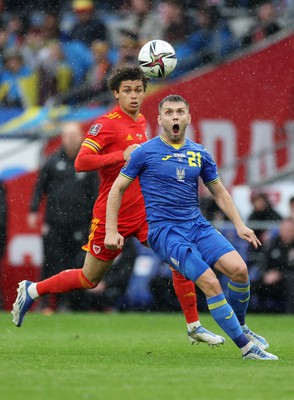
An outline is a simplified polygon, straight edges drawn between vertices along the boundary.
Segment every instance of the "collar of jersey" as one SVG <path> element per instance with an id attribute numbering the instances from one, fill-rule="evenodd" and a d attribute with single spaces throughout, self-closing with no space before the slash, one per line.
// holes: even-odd
<path id="1" fill-rule="evenodd" d="M 165 140 L 164 139 L 162 136 L 163 135 L 160 135 L 160 139 L 166 144 L 176 149 L 177 150 L 178 150 L 185 145 L 185 140 L 183 143 L 179 145 L 175 144 L 175 145 L 169 143 Z"/>

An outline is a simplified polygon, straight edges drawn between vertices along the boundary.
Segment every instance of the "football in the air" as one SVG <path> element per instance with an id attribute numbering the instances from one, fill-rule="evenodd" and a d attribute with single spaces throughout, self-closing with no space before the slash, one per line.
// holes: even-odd
<path id="1" fill-rule="evenodd" d="M 172 73 L 175 68 L 177 63 L 177 59 L 175 51 L 171 44 L 165 41 L 161 40 L 152 40 L 143 45 L 139 52 L 138 59 L 141 68 L 147 77 L 152 78 L 159 78 L 166 77 Z"/>

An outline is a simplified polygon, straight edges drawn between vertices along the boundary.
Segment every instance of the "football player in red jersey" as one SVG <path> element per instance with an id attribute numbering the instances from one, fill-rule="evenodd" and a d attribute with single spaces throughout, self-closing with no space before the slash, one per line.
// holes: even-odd
<path id="1" fill-rule="evenodd" d="M 118 103 L 109 113 L 98 118 L 89 130 L 79 152 L 75 162 L 77 172 L 98 170 L 100 175 L 99 195 L 94 206 L 92 224 L 88 243 L 83 248 L 87 251 L 84 264 L 81 269 L 69 269 L 42 281 L 36 283 L 24 280 L 19 285 L 17 298 L 13 306 L 13 321 L 17 326 L 21 326 L 26 313 L 31 306 L 38 297 L 50 293 L 62 293 L 77 289 L 90 289 L 96 287 L 121 251 L 108 250 L 104 246 L 107 198 L 112 185 L 131 152 L 142 143 L 148 140 L 146 133 L 146 121 L 140 110 L 147 87 L 147 79 L 139 66 L 128 65 L 115 68 L 108 81 L 109 87 Z M 197 310 L 195 286 L 193 282 L 185 279 L 180 273 L 172 269 L 174 289 L 180 303 L 186 319 L 188 331 L 188 337 L 191 343 L 205 342 L 212 346 L 222 344 L 225 340 L 220 336 L 216 335 L 202 327 L 200 323 Z M 145 206 L 138 179 L 137 178 L 126 191 L 122 201 L 118 222 L 119 231 L 126 238 L 134 236 L 144 245 L 148 245 L 147 240 L 148 226 L 146 220 Z"/>

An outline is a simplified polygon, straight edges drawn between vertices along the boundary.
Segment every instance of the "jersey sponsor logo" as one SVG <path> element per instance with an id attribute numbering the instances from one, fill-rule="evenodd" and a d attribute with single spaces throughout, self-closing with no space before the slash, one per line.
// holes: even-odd
<path id="1" fill-rule="evenodd" d="M 176 170 L 177 181 L 184 182 L 185 180 L 185 168 L 179 167 L 177 167 Z"/>
<path id="2" fill-rule="evenodd" d="M 97 245 L 93 245 L 93 250 L 95 254 L 99 254 L 101 251 L 101 247 Z"/>
<path id="3" fill-rule="evenodd" d="M 89 134 L 94 136 L 98 136 L 97 135 L 101 129 L 102 128 L 102 124 L 94 124 L 94 126 L 93 124 L 89 130 Z"/>
<path id="4" fill-rule="evenodd" d="M 162 158 L 163 161 L 167 161 L 169 158 L 174 157 L 172 155 L 168 155 L 168 156 Z"/>
<path id="5" fill-rule="evenodd" d="M 126 139 L 128 141 L 129 140 L 133 140 L 133 138 L 131 134 L 129 134 Z"/>
<path id="6" fill-rule="evenodd" d="M 185 154 L 179 153 L 174 153 L 173 155 L 178 161 L 182 162 L 185 157 L 186 157 Z"/>

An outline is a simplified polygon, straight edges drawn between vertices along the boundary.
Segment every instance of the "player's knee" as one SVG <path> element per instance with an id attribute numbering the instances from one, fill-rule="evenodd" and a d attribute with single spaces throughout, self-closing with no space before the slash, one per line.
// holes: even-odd
<path id="1" fill-rule="evenodd" d="M 244 284 L 248 282 L 249 277 L 248 276 L 248 270 L 246 264 L 243 262 L 242 262 L 235 266 L 235 267 L 231 273 L 230 279 L 235 282 Z"/>
<path id="2" fill-rule="evenodd" d="M 196 282 L 197 286 L 203 291 L 207 298 L 215 296 L 221 293 L 222 289 L 218 279 L 217 278 L 214 273 L 212 274 L 203 274 Z"/>

